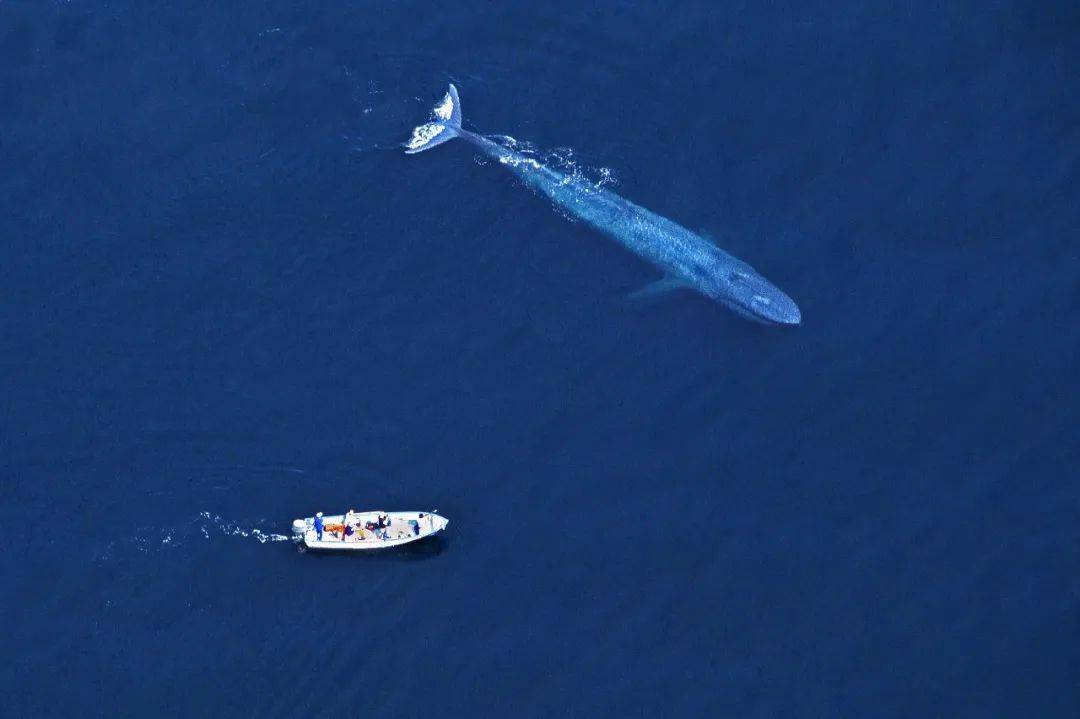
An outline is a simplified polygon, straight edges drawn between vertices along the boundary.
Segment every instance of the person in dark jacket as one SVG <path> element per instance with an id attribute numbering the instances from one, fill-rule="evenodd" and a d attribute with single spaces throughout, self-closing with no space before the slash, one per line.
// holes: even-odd
<path id="1" fill-rule="evenodd" d="M 315 516 L 314 523 L 314 528 L 317 535 L 317 539 L 322 542 L 324 528 L 323 513 L 318 511 Z"/>

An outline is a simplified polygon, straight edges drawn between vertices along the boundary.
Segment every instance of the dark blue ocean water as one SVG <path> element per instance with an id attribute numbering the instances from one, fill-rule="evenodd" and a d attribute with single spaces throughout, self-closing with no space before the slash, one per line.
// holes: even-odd
<path id="1" fill-rule="evenodd" d="M 3 523 L 0 686 L 7 716 L 287 716 L 360 712 L 380 716 L 1074 717 L 1080 715 L 1080 522 L 1077 366 L 1080 362 L 1080 13 L 1072 2 L 531 3 L 74 2 L 0 3 L 0 519 Z M 410 158 L 397 147 L 452 81 L 460 88 L 467 127 L 531 142 L 539 157 L 601 181 L 635 202 L 712 236 L 798 300 L 805 322 L 793 331 L 756 325 L 689 293 L 642 304 L 626 298 L 658 273 L 456 142 Z M 445 537 L 384 557 L 312 556 L 276 539 L 296 516 L 348 508 L 438 509 L 452 520 Z"/>

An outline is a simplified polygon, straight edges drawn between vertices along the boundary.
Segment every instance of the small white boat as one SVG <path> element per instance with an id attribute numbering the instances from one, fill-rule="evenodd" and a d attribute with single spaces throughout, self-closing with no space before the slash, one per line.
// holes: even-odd
<path id="1" fill-rule="evenodd" d="M 433 512 L 388 512 L 382 511 L 350 512 L 343 515 L 309 517 L 292 521 L 293 541 L 311 549 L 342 551 L 359 551 L 380 549 L 398 546 L 417 541 L 433 535 L 445 529 L 449 520 Z M 316 527 L 316 518 L 321 518 L 323 529 L 320 537 Z"/>

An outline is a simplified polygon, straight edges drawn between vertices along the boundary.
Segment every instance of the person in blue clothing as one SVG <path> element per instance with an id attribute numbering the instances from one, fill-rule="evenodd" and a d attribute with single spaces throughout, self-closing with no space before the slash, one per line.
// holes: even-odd
<path id="1" fill-rule="evenodd" d="M 317 512 L 314 519 L 314 528 L 317 535 L 317 539 L 322 542 L 324 527 L 323 516 L 323 512 Z"/>

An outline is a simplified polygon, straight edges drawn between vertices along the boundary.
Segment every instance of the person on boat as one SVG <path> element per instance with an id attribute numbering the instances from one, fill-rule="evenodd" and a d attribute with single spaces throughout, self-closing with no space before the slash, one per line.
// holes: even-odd
<path id="1" fill-rule="evenodd" d="M 345 514 L 343 518 L 344 529 L 343 531 L 342 540 L 345 541 L 346 537 L 354 536 L 356 528 L 354 525 L 358 524 L 356 513 L 354 509 L 349 509 Z"/>
<path id="2" fill-rule="evenodd" d="M 390 525 L 390 521 L 386 512 L 380 512 L 377 524 L 379 536 L 383 539 L 388 539 L 388 535 L 385 529 Z"/>
<path id="3" fill-rule="evenodd" d="M 318 541 L 322 541 L 324 528 L 323 513 L 321 512 L 317 512 L 314 519 L 314 529 L 317 535 Z"/>

